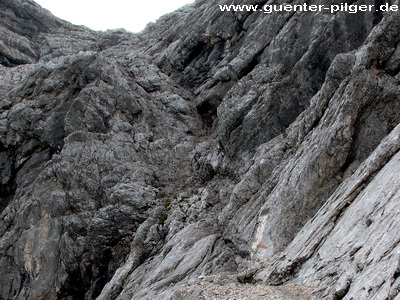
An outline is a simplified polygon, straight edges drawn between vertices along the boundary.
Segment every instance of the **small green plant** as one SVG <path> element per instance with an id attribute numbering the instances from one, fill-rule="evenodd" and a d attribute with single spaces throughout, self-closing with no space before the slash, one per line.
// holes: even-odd
<path id="1" fill-rule="evenodd" d="M 167 209 L 170 207 L 172 200 L 171 198 L 168 198 L 163 201 L 163 206 Z"/>
<path id="2" fill-rule="evenodd" d="M 160 215 L 158 219 L 158 224 L 163 225 L 167 219 L 168 217 L 168 215 L 167 214 L 170 209 L 171 204 L 174 199 L 176 199 L 176 195 L 175 197 L 170 197 L 163 200 L 162 204 L 166 211 L 166 212 Z"/>
<path id="3" fill-rule="evenodd" d="M 168 218 L 167 214 L 163 214 L 159 216 L 158 223 L 159 225 L 163 225 L 167 219 Z"/>

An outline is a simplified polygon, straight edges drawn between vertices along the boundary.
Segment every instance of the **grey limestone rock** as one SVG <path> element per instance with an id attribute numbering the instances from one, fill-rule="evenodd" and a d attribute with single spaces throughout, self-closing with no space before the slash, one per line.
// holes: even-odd
<path id="1" fill-rule="evenodd" d="M 320 12 L 286 12 L 267 14 L 260 12 L 221 12 L 218 6 L 232 2 L 199 0 L 159 19 L 137 35 L 121 29 L 99 32 L 70 24 L 53 16 L 34 2 L 1 0 L 0 5 L 0 269 L 0 299 L 226 299 L 230 297 L 272 299 L 391 299 L 399 296 L 400 168 L 400 16 L 399 12 L 361 12 L 357 14 Z M 235 4 L 265 5 L 269 1 L 235 1 Z M 361 3 L 380 5 L 381 1 L 366 0 Z M 332 4 L 336 1 L 316 1 L 317 4 Z"/>

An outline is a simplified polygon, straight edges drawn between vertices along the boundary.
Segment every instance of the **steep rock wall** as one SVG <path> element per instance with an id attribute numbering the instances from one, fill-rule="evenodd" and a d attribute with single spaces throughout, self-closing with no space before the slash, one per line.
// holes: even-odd
<path id="1" fill-rule="evenodd" d="M 123 30 L 98 32 L 69 24 L 54 17 L 31 1 L 1 1 L 0 146 L 1 186 L 0 265 L 7 275 L 0 278 L 0 297 L 7 299 L 170 299 L 207 298 L 214 286 L 200 283 L 213 281 L 231 288 L 234 281 L 251 278 L 259 283 L 255 286 L 299 284 L 299 291 L 286 286 L 266 289 L 284 299 L 311 297 L 305 285 L 313 287 L 316 298 L 384 299 L 398 294 L 399 159 L 400 81 L 400 13 L 301 13 L 221 12 L 217 7 L 230 1 L 199 1 L 164 17 L 140 34 L 132 34 Z"/>

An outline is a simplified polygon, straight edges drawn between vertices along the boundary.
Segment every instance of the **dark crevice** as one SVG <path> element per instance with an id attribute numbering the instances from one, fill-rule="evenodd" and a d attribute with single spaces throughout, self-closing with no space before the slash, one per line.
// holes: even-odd
<path id="1" fill-rule="evenodd" d="M 254 70 L 255 67 L 259 64 L 261 55 L 263 52 L 265 48 L 263 48 L 259 53 L 255 55 L 248 65 L 241 70 L 239 74 L 239 79 L 243 78 L 244 77 Z"/>
<path id="2" fill-rule="evenodd" d="M 70 272 L 68 277 L 68 281 L 63 285 L 58 294 L 58 298 L 61 299 L 69 299 L 84 300 L 85 298 L 85 292 L 84 281 L 81 276 L 78 270 L 77 270 Z"/>
<path id="3" fill-rule="evenodd" d="M 184 65 L 186 66 L 188 65 L 198 56 L 206 49 L 207 45 L 205 42 L 200 41 L 199 43 L 195 45 L 191 50 L 190 48 L 190 53 L 186 59 Z"/>
<path id="4" fill-rule="evenodd" d="M 23 60 L 17 59 L 10 57 L 8 57 L 2 53 L 0 53 L 0 64 L 6 67 L 13 67 L 26 64 L 31 62 L 28 62 Z"/>
<path id="5" fill-rule="evenodd" d="M 48 160 L 52 160 L 51 159 L 56 150 L 52 148 L 49 144 L 44 144 L 42 143 L 35 146 L 23 153 L 23 145 L 15 146 L 7 149 L 0 141 L 0 153 L 5 153 L 6 161 L 0 162 L 6 166 L 2 172 L 2 175 L 0 187 L 0 214 L 7 207 L 14 197 L 17 189 L 17 177 L 18 173 L 24 166 L 29 160 L 32 157 L 36 154 L 44 151 L 48 151 Z M 23 154 L 24 161 L 18 165 L 18 157 L 20 161 Z M 6 182 L 4 176 L 8 176 L 8 180 Z M 29 143 L 30 142 L 26 142 L 25 145 Z"/>
<path id="6" fill-rule="evenodd" d="M 17 172 L 15 168 L 15 155 L 10 157 L 10 154 L 15 152 L 15 148 L 6 149 L 4 145 L 0 142 L 0 153 L 6 153 L 7 161 L 1 162 L 4 167 L 1 173 L 1 177 L 0 192 L 1 195 L 0 200 L 0 214 L 5 209 L 14 197 L 17 188 L 16 183 L 16 174 Z M 6 182 L 3 176 L 7 176 L 9 178 Z"/>
<path id="7" fill-rule="evenodd" d="M 354 161 L 355 159 L 355 155 L 354 151 L 350 151 L 347 157 L 345 162 L 340 169 L 340 172 L 343 173 L 347 170 Z"/>
<path id="8" fill-rule="evenodd" d="M 397 76 L 400 72 L 400 65 L 399 67 L 389 71 L 386 73 L 393 77 Z"/>
<path id="9" fill-rule="evenodd" d="M 379 24 L 383 17 L 383 12 L 377 9 L 376 9 L 374 13 L 373 14 L 373 23 L 372 21 L 373 26 Z M 385 1 L 383 0 L 375 0 L 375 8 L 379 8 L 380 6 L 380 5 L 384 4 Z"/>
<path id="10" fill-rule="evenodd" d="M 0 198 L 0 212 L 1 214 L 4 210 L 6 208 L 13 198 L 15 194 L 16 191 L 15 176 L 8 185 L 5 185 L 1 184 L 0 187 L 0 194 L 2 195 Z"/>
<path id="11" fill-rule="evenodd" d="M 400 277 L 400 265 L 395 271 L 393 275 L 393 279 L 395 280 Z"/>
<path id="12" fill-rule="evenodd" d="M 73 88 L 72 89 L 70 93 L 70 96 L 68 98 L 72 100 L 76 98 L 82 90 L 82 88 L 78 86 L 77 86 Z"/>
<path id="13" fill-rule="evenodd" d="M 214 95 L 214 96 L 204 101 L 199 105 L 197 107 L 198 112 L 202 118 L 204 123 L 207 127 L 211 127 L 215 118 L 216 118 L 217 113 L 217 109 L 219 105 L 222 101 L 222 98 L 217 95 Z"/>
<path id="14" fill-rule="evenodd" d="M 343 299 L 347 294 L 350 288 L 351 282 L 347 281 L 346 281 L 345 285 L 334 293 L 333 298 L 335 300 Z"/>
<path id="15" fill-rule="evenodd" d="M 100 275 L 96 281 L 95 280 L 93 291 L 92 298 L 97 298 L 100 294 L 104 287 L 111 278 L 111 277 L 106 275 L 108 275 L 108 266 L 112 258 L 112 253 L 110 248 L 106 248 L 101 254 L 101 258 L 98 260 L 102 263 L 101 264 L 98 268 L 98 274 Z"/>

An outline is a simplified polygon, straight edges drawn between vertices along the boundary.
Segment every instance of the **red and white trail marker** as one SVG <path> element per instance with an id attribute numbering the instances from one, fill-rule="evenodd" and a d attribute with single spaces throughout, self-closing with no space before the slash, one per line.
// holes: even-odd
<path id="1" fill-rule="evenodd" d="M 256 248 L 267 249 L 268 247 L 266 245 L 262 244 L 258 244 L 256 247 Z"/>

